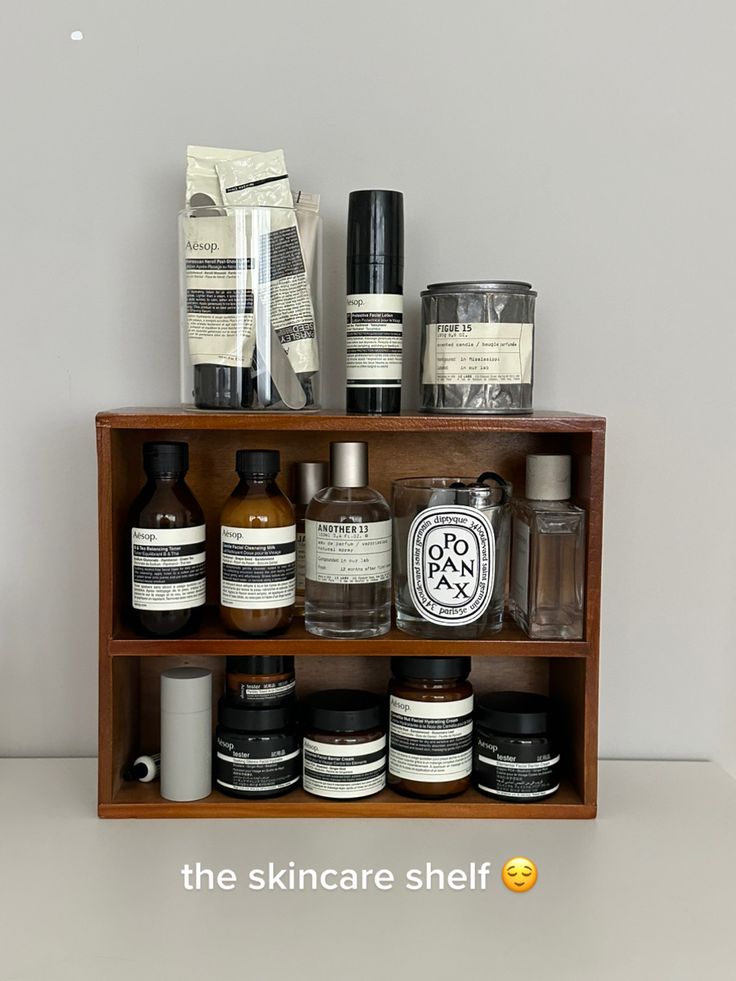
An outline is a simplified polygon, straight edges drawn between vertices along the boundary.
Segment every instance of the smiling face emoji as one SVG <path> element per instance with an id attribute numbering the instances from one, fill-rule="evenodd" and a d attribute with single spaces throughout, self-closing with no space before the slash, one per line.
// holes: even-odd
<path id="1" fill-rule="evenodd" d="M 508 860 L 504 865 L 502 871 L 502 880 L 508 889 L 514 892 L 525 892 L 532 888 L 537 880 L 537 869 L 535 864 L 529 859 L 525 857 L 515 857 Z"/>

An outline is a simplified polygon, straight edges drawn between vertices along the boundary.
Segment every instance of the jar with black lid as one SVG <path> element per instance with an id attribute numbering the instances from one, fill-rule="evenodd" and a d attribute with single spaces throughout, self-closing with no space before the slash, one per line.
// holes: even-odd
<path id="1" fill-rule="evenodd" d="M 493 693 L 480 698 L 476 704 L 473 773 L 473 781 L 477 789 L 497 799 L 512 802 L 526 802 L 547 799 L 559 789 L 560 757 L 551 731 L 550 700 L 539 694 L 507 691 Z"/>
<path id="2" fill-rule="evenodd" d="M 226 660 L 226 691 L 229 701 L 234 704 L 239 703 L 244 706 L 261 707 L 285 704 L 294 698 L 296 687 L 293 656 L 270 656 L 251 655 L 247 656 L 228 656 Z"/>
<path id="3" fill-rule="evenodd" d="M 388 782 L 392 788 L 405 795 L 433 799 L 453 796 L 464 792 L 469 787 L 472 764 L 472 735 L 473 689 L 467 679 L 471 666 L 470 657 L 394 657 L 391 661 L 393 677 L 389 685 L 390 702 Z"/>
<path id="4" fill-rule="evenodd" d="M 314 693 L 303 702 L 304 735 L 303 748 L 303 788 L 316 796 L 337 799 L 352 799 L 368 797 L 382 790 L 386 783 L 386 742 L 383 701 L 379 695 L 364 691 L 347 689 L 336 689 Z"/>
<path id="5" fill-rule="evenodd" d="M 291 705 L 257 708 L 244 707 L 229 701 L 225 695 L 218 702 L 218 724 L 215 734 L 215 784 L 217 789 L 230 796 L 249 799 L 281 796 L 298 786 L 301 774 L 300 744 L 296 726 L 295 707 Z"/>

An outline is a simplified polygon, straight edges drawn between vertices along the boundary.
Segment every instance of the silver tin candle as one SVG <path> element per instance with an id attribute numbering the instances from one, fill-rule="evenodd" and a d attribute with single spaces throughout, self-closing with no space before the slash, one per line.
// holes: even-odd
<path id="1" fill-rule="evenodd" d="M 529 283 L 510 281 L 462 281 L 429 285 L 422 293 L 421 411 L 441 413 L 509 414 L 532 411 L 534 316 L 536 293 Z"/>

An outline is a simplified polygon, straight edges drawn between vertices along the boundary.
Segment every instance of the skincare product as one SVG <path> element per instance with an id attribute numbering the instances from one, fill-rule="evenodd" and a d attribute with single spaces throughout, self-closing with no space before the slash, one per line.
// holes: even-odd
<path id="1" fill-rule="evenodd" d="M 571 486 L 571 458 L 567 455 L 529 455 L 526 459 L 526 499 L 513 501 L 513 538 L 510 589 L 510 608 L 513 618 L 531 638 L 575 640 L 583 637 L 584 615 L 585 511 L 570 502 Z"/>
<path id="2" fill-rule="evenodd" d="M 377 695 L 363 691 L 338 689 L 315 693 L 306 699 L 303 708 L 304 727 L 303 758 L 303 788 L 316 796 L 338 799 L 362 798 L 377 793 L 386 786 L 386 740 L 382 699 Z"/>
<path id="3" fill-rule="evenodd" d="M 327 463 L 322 461 L 309 461 L 295 464 L 292 471 L 293 481 L 292 499 L 295 507 L 296 523 L 296 593 L 295 608 L 296 612 L 303 615 L 304 609 L 306 548 L 305 527 L 305 516 L 307 507 L 316 493 L 327 486 L 329 482 Z"/>
<path id="4" fill-rule="evenodd" d="M 510 485 L 497 474 L 488 471 L 476 479 L 453 477 L 411 477 L 394 481 L 392 485 L 392 507 L 394 518 L 394 565 L 397 626 L 402 630 L 418 636 L 452 639 L 473 639 L 501 630 L 503 613 L 510 526 Z"/>
<path id="5" fill-rule="evenodd" d="M 295 709 L 293 705 L 274 707 L 251 708 L 229 702 L 224 695 L 218 702 L 218 724 L 215 735 L 215 784 L 217 789 L 230 796 L 242 798 L 263 798 L 280 796 L 295 788 L 301 777 L 301 753 L 295 721 Z"/>
<path id="6" fill-rule="evenodd" d="M 161 754 L 139 755 L 132 763 L 123 770 L 122 777 L 125 781 L 153 782 L 159 775 Z"/>
<path id="7" fill-rule="evenodd" d="M 229 656 L 226 660 L 226 692 L 230 703 L 252 708 L 287 704 L 294 699 L 296 687 L 293 656 L 245 655 L 247 656 Z"/>
<path id="8" fill-rule="evenodd" d="M 161 797 L 174 801 L 190 801 L 202 799 L 210 794 L 212 787 L 212 672 L 206 669 L 194 667 L 182 667 L 164 671 L 161 676 Z"/>
<path id="9" fill-rule="evenodd" d="M 292 619 L 295 596 L 295 520 L 293 507 L 277 485 L 276 478 L 280 471 L 280 453 L 274 450 L 237 450 L 235 468 L 241 480 L 223 507 L 221 515 L 221 579 L 220 610 L 223 623 L 230 630 L 251 635 L 264 635 L 284 630 Z"/>
<path id="10" fill-rule="evenodd" d="M 532 411 L 534 312 L 536 293 L 527 282 L 463 281 L 432 284 L 422 293 L 421 377 L 421 409 L 428 412 L 508 414 Z"/>
<path id="11" fill-rule="evenodd" d="M 377 190 L 352 191 L 349 198 L 347 237 L 347 281 L 346 406 L 349 413 L 395 414 L 401 411 L 403 317 L 403 196 L 399 191 Z"/>
<path id="12" fill-rule="evenodd" d="M 203 513 L 185 481 L 188 465 L 188 445 L 183 442 L 148 442 L 143 444 L 143 465 L 148 481 L 133 503 L 129 514 L 130 566 L 130 603 L 134 623 L 140 629 L 155 636 L 170 636 L 188 631 L 197 626 L 201 607 L 206 603 L 205 525 Z"/>
<path id="13" fill-rule="evenodd" d="M 547 799 L 559 789 L 560 756 L 551 735 L 551 712 L 549 699 L 541 695 L 524 692 L 497 692 L 477 699 L 475 709 L 475 722 L 473 776 L 474 785 L 481 791 L 495 798 L 512 802 L 525 802 Z"/>
<path id="14" fill-rule="evenodd" d="M 307 508 L 305 524 L 306 544 L 305 628 L 312 633 L 327 637 L 368 638 L 389 632 L 391 622 L 391 514 L 388 504 L 379 493 L 368 486 L 368 448 L 366 442 L 332 442 L 330 446 L 331 485 L 316 494 Z"/>
<path id="15" fill-rule="evenodd" d="M 393 677 L 389 684 L 390 702 L 388 781 L 392 788 L 405 795 L 426 798 L 450 797 L 461 793 L 469 787 L 472 764 L 472 736 L 473 688 L 467 680 L 471 665 L 470 657 L 392 657 L 391 662 Z"/>

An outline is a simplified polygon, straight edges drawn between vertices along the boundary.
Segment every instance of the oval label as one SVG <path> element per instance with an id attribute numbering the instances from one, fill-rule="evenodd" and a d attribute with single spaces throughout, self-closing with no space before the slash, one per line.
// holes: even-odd
<path id="1" fill-rule="evenodd" d="M 481 617 L 490 603 L 495 574 L 495 536 L 491 523 L 479 509 L 458 505 L 427 508 L 418 514 L 410 526 L 407 547 L 407 563 L 409 587 L 413 603 L 422 617 L 436 624 L 469 624 Z"/>

